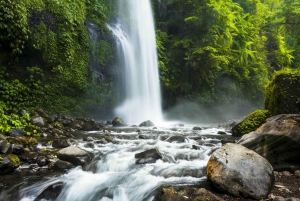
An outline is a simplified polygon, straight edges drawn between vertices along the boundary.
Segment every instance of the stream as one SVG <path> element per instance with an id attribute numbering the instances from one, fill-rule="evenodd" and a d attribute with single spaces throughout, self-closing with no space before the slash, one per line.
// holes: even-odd
<path id="1" fill-rule="evenodd" d="M 207 127 L 200 130 L 193 130 L 195 125 L 187 126 L 180 124 L 169 127 L 133 128 L 123 128 L 115 129 L 111 128 L 102 131 L 86 132 L 77 133 L 78 143 L 79 147 L 95 154 L 95 159 L 91 165 L 84 170 L 80 167 L 73 168 L 64 174 L 59 175 L 46 175 L 42 177 L 37 177 L 35 173 L 31 175 L 23 175 L 25 180 L 11 189 L 5 191 L 0 194 L 0 199 L 28 201 L 44 200 L 71 201 L 128 201 L 132 201 L 153 200 L 156 190 L 163 185 L 171 185 L 175 186 L 188 185 L 199 185 L 206 183 L 206 165 L 212 152 L 218 148 L 224 143 L 235 140 L 229 133 L 223 134 L 217 134 L 224 132 L 225 128 L 219 128 Z M 157 160 L 153 163 L 143 164 L 136 164 L 135 154 L 151 149 L 157 149 L 163 157 Z M 86 142 L 81 139 L 85 136 L 102 136 L 109 135 L 114 141 L 107 144 L 101 144 L 98 140 L 93 141 L 94 148 L 87 148 Z M 26 166 L 18 168 L 21 173 L 22 169 L 28 169 Z M 45 148 L 40 144 L 37 148 Z"/>

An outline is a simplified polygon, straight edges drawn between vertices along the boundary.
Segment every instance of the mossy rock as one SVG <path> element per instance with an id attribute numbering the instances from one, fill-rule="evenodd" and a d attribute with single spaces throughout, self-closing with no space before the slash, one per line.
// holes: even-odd
<path id="1" fill-rule="evenodd" d="M 250 114 L 241 122 L 232 128 L 232 135 L 235 136 L 241 136 L 249 133 L 256 130 L 258 128 L 263 124 L 264 124 L 267 118 L 271 117 L 271 115 L 269 111 L 267 110 L 256 110 Z"/>
<path id="2" fill-rule="evenodd" d="M 36 146 L 38 142 L 37 141 L 36 139 L 32 137 L 21 136 L 19 137 L 9 137 L 7 138 L 8 142 L 10 142 L 12 144 L 20 144 L 24 146 L 24 147 L 29 146 Z"/>
<path id="3" fill-rule="evenodd" d="M 19 157 L 13 154 L 8 155 L 7 157 L 12 163 L 15 168 L 19 167 L 20 163 L 20 159 L 18 158 Z"/>
<path id="4" fill-rule="evenodd" d="M 283 114 L 300 114 L 300 70 L 283 69 L 283 70 L 276 72 L 273 77 L 272 81 L 268 84 L 266 88 L 265 101 L 265 109 L 269 110 L 272 115 Z"/>

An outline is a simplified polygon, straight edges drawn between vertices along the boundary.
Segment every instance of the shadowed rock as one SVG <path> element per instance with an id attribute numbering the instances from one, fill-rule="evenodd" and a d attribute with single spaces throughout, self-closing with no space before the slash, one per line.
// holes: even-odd
<path id="1" fill-rule="evenodd" d="M 136 160 L 137 158 L 136 163 L 137 164 L 154 163 L 157 162 L 155 161 L 162 158 L 162 156 L 158 150 L 156 149 L 152 149 L 136 154 L 135 155 Z"/>
<path id="2" fill-rule="evenodd" d="M 242 145 L 254 151 L 267 159 L 272 165 L 275 170 L 295 170 L 300 168 L 300 162 L 299 158 L 300 148 L 300 114 L 282 114 L 267 119 L 267 122 L 255 131 L 245 135 L 240 139 L 237 143 Z"/>

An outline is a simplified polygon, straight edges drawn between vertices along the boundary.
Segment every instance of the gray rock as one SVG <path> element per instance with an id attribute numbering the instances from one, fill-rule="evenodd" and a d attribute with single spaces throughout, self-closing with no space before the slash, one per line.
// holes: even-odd
<path id="1" fill-rule="evenodd" d="M 27 152 L 29 153 L 24 153 L 20 155 L 19 156 L 20 160 L 26 162 L 30 164 L 33 164 L 37 162 L 38 157 L 38 153 L 34 152 Z"/>
<path id="2" fill-rule="evenodd" d="M 186 137 L 182 136 L 172 136 L 170 137 L 165 141 L 173 143 L 174 142 L 179 143 L 183 143 L 187 140 L 188 140 Z"/>
<path id="3" fill-rule="evenodd" d="M 71 143 L 69 139 L 54 139 L 52 142 L 52 147 L 57 148 L 65 148 L 71 146 Z"/>
<path id="4" fill-rule="evenodd" d="M 84 122 L 83 127 L 82 125 L 82 130 L 87 131 L 92 131 L 99 130 L 100 128 L 100 126 L 94 121 L 91 120 L 89 121 Z"/>
<path id="5" fill-rule="evenodd" d="M 18 168 L 20 164 L 20 160 L 19 159 L 16 155 L 11 154 L 9 155 L 5 157 L 4 156 L 2 160 L 0 160 L 0 175 L 6 174 L 14 171 L 14 169 Z"/>
<path id="6" fill-rule="evenodd" d="M 117 117 L 115 117 L 112 122 L 114 128 L 115 127 L 126 127 L 127 125 L 121 118 Z"/>
<path id="7" fill-rule="evenodd" d="M 300 169 L 300 162 L 299 158 L 300 148 L 300 114 L 281 114 L 267 119 L 266 123 L 262 125 L 259 129 L 243 136 L 237 143 L 242 145 L 254 151 L 260 155 L 266 158 L 272 165 L 274 169 L 278 171 L 287 170 L 295 170 Z"/>
<path id="8" fill-rule="evenodd" d="M 94 156 L 93 154 L 84 150 L 74 146 L 69 146 L 71 147 L 64 148 L 57 152 L 57 157 L 61 160 L 67 161 L 77 166 L 77 165 L 81 165 L 82 166 L 90 162 Z"/>
<path id="9" fill-rule="evenodd" d="M 193 129 L 194 131 L 199 130 L 204 130 L 200 127 L 193 127 Z"/>
<path id="10" fill-rule="evenodd" d="M 44 118 L 48 118 L 50 116 L 44 112 L 43 109 L 39 108 L 40 109 L 36 109 L 35 112 L 40 116 Z"/>
<path id="11" fill-rule="evenodd" d="M 155 126 L 153 122 L 149 120 L 148 120 L 146 121 L 145 121 L 140 124 L 139 123 L 139 127 L 151 127 Z"/>
<path id="12" fill-rule="evenodd" d="M 32 117 L 31 118 L 31 123 L 34 125 L 41 127 L 45 125 L 45 123 L 42 117 L 38 116 L 34 116 Z"/>
<path id="13" fill-rule="evenodd" d="M 155 163 L 156 161 L 157 160 L 162 158 L 162 156 L 160 152 L 156 149 L 149 149 L 151 150 L 147 150 L 143 152 L 135 154 L 135 158 L 137 159 L 136 162 L 136 164 L 142 164 L 151 163 Z"/>
<path id="14" fill-rule="evenodd" d="M 48 158 L 44 156 L 40 156 L 39 158 L 38 156 L 37 163 L 39 167 L 47 166 L 50 162 Z"/>
<path id="15" fill-rule="evenodd" d="M 8 141 L 4 140 L 0 141 L 0 153 L 5 154 L 11 153 L 11 145 Z"/>
<path id="16" fill-rule="evenodd" d="M 237 144 L 227 143 L 225 146 L 215 151 L 210 158 L 207 167 L 207 174 L 208 178 L 214 185 L 218 189 L 224 192 L 230 193 L 235 196 L 242 196 L 247 198 L 256 199 L 262 199 L 267 197 L 274 183 L 274 178 L 273 169 L 271 165 L 267 160 L 256 153 L 255 152 Z"/>

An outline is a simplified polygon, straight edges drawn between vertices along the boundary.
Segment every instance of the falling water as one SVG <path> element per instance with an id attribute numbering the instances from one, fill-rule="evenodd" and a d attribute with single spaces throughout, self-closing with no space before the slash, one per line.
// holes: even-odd
<path id="1" fill-rule="evenodd" d="M 160 90 L 158 72 L 157 57 L 154 24 L 150 1 L 148 0 L 131 0 L 129 1 L 119 0 L 119 23 L 108 25 L 108 27 L 117 38 L 117 46 L 119 57 L 119 63 L 123 66 L 125 91 L 125 101 L 120 106 L 116 108 L 116 115 L 133 124 L 147 120 L 151 120 L 156 123 L 162 122 L 162 116 Z"/>

